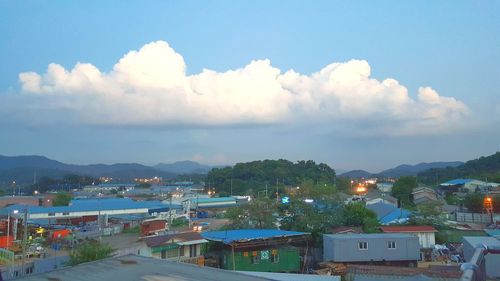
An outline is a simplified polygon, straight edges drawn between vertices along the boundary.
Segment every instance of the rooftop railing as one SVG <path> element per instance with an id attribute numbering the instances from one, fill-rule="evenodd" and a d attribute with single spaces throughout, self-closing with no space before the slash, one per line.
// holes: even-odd
<path id="1" fill-rule="evenodd" d="M 476 245 L 476 247 L 473 255 L 469 262 L 462 264 L 461 267 L 462 275 L 460 281 L 485 281 L 487 276 L 486 277 L 485 258 L 486 254 L 500 254 L 500 246 L 489 247 L 483 244 Z"/>

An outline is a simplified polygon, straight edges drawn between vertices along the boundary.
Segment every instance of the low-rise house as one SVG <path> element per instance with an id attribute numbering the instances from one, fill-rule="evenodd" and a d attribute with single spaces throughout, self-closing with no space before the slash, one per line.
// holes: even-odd
<path id="1" fill-rule="evenodd" d="M 146 236 L 157 235 L 160 233 L 164 232 L 168 229 L 166 220 L 161 218 L 151 218 L 153 219 L 148 219 L 143 221 L 140 226 L 141 237 L 142 236 Z"/>
<path id="2" fill-rule="evenodd" d="M 392 191 L 393 183 L 377 183 L 377 189 L 378 189 L 382 192 L 386 193 L 390 193 Z"/>
<path id="3" fill-rule="evenodd" d="M 323 234 L 323 260 L 341 263 L 368 264 L 391 265 L 415 267 L 420 257 L 420 250 L 418 238 L 416 236 L 408 234 L 393 233 L 387 234 Z"/>
<path id="4" fill-rule="evenodd" d="M 218 267 L 225 269 L 243 271 L 284 272 L 301 272 L 305 267 L 306 262 L 303 254 L 301 254 L 303 248 L 307 249 L 308 242 L 311 238 L 309 233 L 290 231 L 286 231 L 271 229 L 247 229 L 243 230 L 211 231 L 202 233 L 203 237 L 208 240 L 214 242 L 214 251 L 210 254 L 217 259 Z"/>
<path id="5" fill-rule="evenodd" d="M 203 266 L 204 264 L 204 258 L 205 246 L 208 241 L 201 236 L 199 232 L 182 232 L 178 233 L 156 236 L 146 237 L 142 239 L 142 244 L 138 252 L 139 255 L 147 257 L 152 257 L 161 259 L 191 263 Z"/>
<path id="6" fill-rule="evenodd" d="M 420 248 L 433 248 L 435 244 L 435 233 L 438 232 L 434 227 L 430 226 L 425 226 L 410 225 L 406 226 L 383 226 L 379 228 L 385 233 L 404 233 L 413 235 L 418 237 L 420 246 Z"/>
<path id="7" fill-rule="evenodd" d="M 493 237 L 475 236 L 463 236 L 463 251 L 465 260 L 468 262 L 470 261 L 474 253 L 476 247 L 480 246 L 493 247 L 500 247 L 500 240 Z M 490 278 L 500 278 L 500 254 L 488 254 L 484 256 L 485 264 L 486 275 Z"/>
<path id="8" fill-rule="evenodd" d="M 397 223 L 404 223 L 408 221 L 411 214 L 411 212 L 402 208 L 397 208 L 396 206 L 382 202 L 378 202 L 378 203 L 366 205 L 366 208 L 370 209 L 376 214 L 379 221 L 382 225 L 387 225 Z"/>
<path id="9" fill-rule="evenodd" d="M 379 203 L 383 203 L 392 205 L 396 207 L 397 207 L 398 202 L 397 198 L 387 194 L 380 194 L 382 195 L 372 198 L 367 197 L 365 200 L 366 205 L 369 205 Z"/>
<path id="10" fill-rule="evenodd" d="M 362 227 L 341 226 L 339 227 L 334 228 L 329 231 L 333 234 L 357 234 L 364 233 L 362 229 Z"/>
<path id="11" fill-rule="evenodd" d="M 437 195 L 434 189 L 422 186 L 422 187 L 415 188 L 412 192 L 413 203 L 416 205 L 428 203 L 437 202 L 438 200 Z"/>

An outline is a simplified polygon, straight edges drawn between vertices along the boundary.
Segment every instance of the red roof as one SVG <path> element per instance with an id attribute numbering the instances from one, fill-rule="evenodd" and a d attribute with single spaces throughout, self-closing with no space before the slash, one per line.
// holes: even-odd
<path id="1" fill-rule="evenodd" d="M 380 227 L 383 233 L 393 233 L 412 232 L 437 232 L 437 231 L 434 227 L 430 226 L 422 226 L 413 225 L 409 226 L 384 226 Z"/>

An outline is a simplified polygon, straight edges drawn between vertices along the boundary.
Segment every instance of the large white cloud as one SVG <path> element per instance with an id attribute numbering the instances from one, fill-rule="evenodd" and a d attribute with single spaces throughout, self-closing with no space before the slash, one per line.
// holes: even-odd
<path id="1" fill-rule="evenodd" d="M 354 60 L 342 63 L 333 63 L 310 75 L 301 74 L 291 70 L 284 72 L 272 66 L 270 60 L 256 60 L 239 69 L 221 72 L 205 69 L 200 74 L 186 75 L 186 65 L 183 58 L 163 40 L 147 44 L 137 51 L 128 52 L 108 73 L 104 73 L 91 64 L 78 62 L 71 71 L 57 64 L 50 64 L 46 73 L 23 72 L 19 75 L 23 96 L 32 98 L 30 109 L 35 111 L 50 108 L 52 113 L 60 111 L 70 115 L 72 122 L 107 125 L 224 126 L 247 124 L 320 124 L 335 127 L 340 123 L 356 127 L 358 123 L 368 125 L 369 131 L 408 135 L 437 132 L 454 129 L 468 113 L 468 107 L 454 98 L 441 96 L 430 87 L 420 87 L 416 98 L 411 98 L 406 87 L 393 79 L 377 80 L 370 77 L 371 71 L 368 61 Z"/>

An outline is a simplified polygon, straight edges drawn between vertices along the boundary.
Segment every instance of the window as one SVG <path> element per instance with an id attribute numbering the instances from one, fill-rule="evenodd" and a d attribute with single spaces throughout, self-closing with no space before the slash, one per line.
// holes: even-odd
<path id="1" fill-rule="evenodd" d="M 171 249 L 167 251 L 167 258 L 173 258 L 178 257 L 178 250 L 176 249 Z"/>
<path id="2" fill-rule="evenodd" d="M 48 213 L 48 216 L 55 216 L 55 213 Z"/>
<path id="3" fill-rule="evenodd" d="M 279 263 L 279 254 L 277 253 L 272 253 L 271 256 L 271 262 L 274 263 Z"/>
<path id="4" fill-rule="evenodd" d="M 396 242 L 394 241 L 389 241 L 388 244 L 388 249 L 396 249 Z"/>
<path id="5" fill-rule="evenodd" d="M 64 212 L 61 214 L 65 215 L 69 215 L 69 212 Z"/>
<path id="6" fill-rule="evenodd" d="M 252 256 L 252 258 L 251 263 L 254 264 L 259 264 L 260 262 L 260 255 L 254 255 L 256 256 Z"/>
<path id="7" fill-rule="evenodd" d="M 361 250 L 366 250 L 368 249 L 368 245 L 367 242 L 358 242 L 358 249 Z"/>

